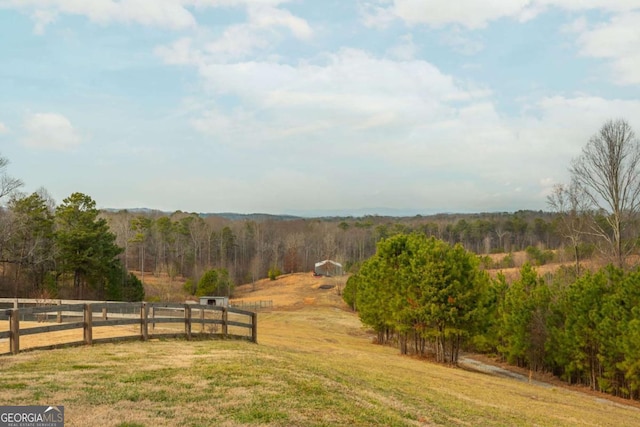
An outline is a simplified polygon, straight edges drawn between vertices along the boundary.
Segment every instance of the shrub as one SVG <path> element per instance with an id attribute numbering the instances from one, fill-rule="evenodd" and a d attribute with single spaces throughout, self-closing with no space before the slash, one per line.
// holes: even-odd
<path id="1" fill-rule="evenodd" d="M 268 270 L 268 276 L 271 281 L 276 280 L 278 276 L 282 274 L 280 270 L 278 268 L 274 267 L 274 268 Z"/>
<path id="2" fill-rule="evenodd" d="M 528 260 L 534 264 L 539 266 L 547 263 L 553 260 L 554 256 L 553 252 L 548 250 L 542 251 L 538 248 L 533 246 L 529 246 L 524 250 L 526 251 Z"/>
<path id="3" fill-rule="evenodd" d="M 512 253 L 509 253 L 509 254 L 505 256 L 499 264 L 501 268 L 511 268 L 515 267 L 515 262 L 514 257 Z"/>
<path id="4" fill-rule="evenodd" d="M 197 285 L 196 296 L 203 296 L 207 295 L 212 296 L 220 296 L 231 295 L 233 287 L 233 285 L 230 280 L 228 272 L 226 269 L 221 268 L 217 269 L 213 269 L 209 270 L 202 276 Z"/>
<path id="5" fill-rule="evenodd" d="M 197 290 L 197 285 L 193 279 L 189 278 L 190 279 L 187 279 L 183 286 L 183 291 L 189 295 L 194 296 Z"/>

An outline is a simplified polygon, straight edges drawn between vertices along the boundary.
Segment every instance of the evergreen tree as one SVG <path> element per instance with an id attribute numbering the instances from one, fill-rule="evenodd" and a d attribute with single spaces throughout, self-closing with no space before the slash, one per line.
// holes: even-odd
<path id="1" fill-rule="evenodd" d="M 210 269 L 201 277 L 198 283 L 196 293 L 197 296 L 230 296 L 233 288 L 233 286 L 230 280 L 228 271 L 222 267 L 217 269 Z"/>
<path id="2" fill-rule="evenodd" d="M 357 288 L 356 303 L 361 320 L 378 332 L 379 342 L 386 342 L 391 334 L 397 337 L 402 353 L 407 353 L 411 344 L 417 353 L 423 353 L 428 340 L 434 344 L 436 360 L 456 364 L 460 347 L 464 339 L 477 332 L 484 320 L 488 278 L 486 274 L 479 270 L 477 257 L 458 245 L 453 247 L 442 241 L 419 234 L 398 234 L 379 242 L 376 255 L 365 262 L 356 277 Z"/>
<path id="3" fill-rule="evenodd" d="M 95 202 L 88 196 L 81 193 L 73 193 L 57 208 L 55 217 L 56 225 L 55 238 L 57 249 L 57 258 L 58 272 L 64 281 L 67 276 L 72 278 L 75 296 L 80 299 L 85 298 L 86 291 L 90 288 L 99 296 L 104 293 L 110 276 L 112 272 L 114 260 L 123 250 L 115 244 L 115 235 L 110 232 L 106 220 L 99 217 L 99 212 L 95 206 Z"/>

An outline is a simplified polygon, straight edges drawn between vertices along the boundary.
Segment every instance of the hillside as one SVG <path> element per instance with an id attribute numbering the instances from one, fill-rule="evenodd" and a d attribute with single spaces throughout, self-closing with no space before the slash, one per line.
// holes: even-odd
<path id="1" fill-rule="evenodd" d="M 400 355 L 396 349 L 373 344 L 371 334 L 341 300 L 336 287 L 325 289 L 326 285 L 340 285 L 340 279 L 320 278 L 305 273 L 284 276 L 274 281 L 267 280 L 239 287 L 238 294 L 244 300 L 272 300 L 273 309 L 259 313 L 258 345 L 235 341 L 204 341 L 158 340 L 25 353 L 16 356 L 0 358 L 0 401 L 7 405 L 65 405 L 66 426 L 245 426 L 365 426 L 508 425 L 573 426 L 640 425 L 640 409 L 601 395 L 594 396 L 557 386 L 523 382 L 457 368 L 451 368 Z"/>

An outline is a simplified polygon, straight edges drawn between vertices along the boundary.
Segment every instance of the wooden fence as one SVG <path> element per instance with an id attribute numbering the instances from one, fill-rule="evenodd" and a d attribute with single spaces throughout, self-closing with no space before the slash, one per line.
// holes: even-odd
<path id="1" fill-rule="evenodd" d="M 232 304 L 234 308 L 238 308 L 240 309 L 256 311 L 263 310 L 269 310 L 273 309 L 273 300 L 243 301 L 245 300 L 233 300 L 229 303 Z"/>
<path id="2" fill-rule="evenodd" d="M 257 313 L 230 307 L 189 304 L 157 303 L 122 303 L 96 302 L 90 303 L 62 304 L 0 310 L 0 322 L 8 320 L 9 328 L 0 328 L 0 341 L 9 339 L 9 352 L 0 352 L 0 354 L 18 354 L 20 350 L 20 336 L 41 334 L 74 329 L 83 329 L 83 340 L 53 344 L 29 346 L 29 350 L 57 347 L 63 345 L 90 345 L 100 342 L 111 342 L 126 339 L 140 339 L 144 341 L 152 338 L 184 336 L 189 340 L 194 336 L 209 336 L 247 339 L 257 344 Z M 139 325 L 139 333 L 125 334 L 97 339 L 93 338 L 94 328 L 121 326 L 123 325 Z M 32 326 L 33 322 L 48 323 L 42 326 Z M 28 322 L 29 327 L 21 327 L 21 322 Z M 166 327 L 158 328 L 162 323 Z"/>

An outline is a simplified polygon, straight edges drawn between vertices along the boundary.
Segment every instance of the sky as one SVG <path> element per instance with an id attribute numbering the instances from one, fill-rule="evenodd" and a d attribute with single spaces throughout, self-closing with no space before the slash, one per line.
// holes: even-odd
<path id="1" fill-rule="evenodd" d="M 477 212 L 512 212 L 523 209 L 548 210 L 546 199 L 554 184 L 567 182 L 570 163 L 607 120 L 622 118 L 640 135 L 640 0 L 48 0 L 0 0 L 0 155 L 10 161 L 6 173 L 23 181 L 25 194 L 44 187 L 58 203 L 76 191 L 92 196 L 99 208 L 147 208 L 168 211 L 260 213 L 307 215 L 419 214 Z"/>

